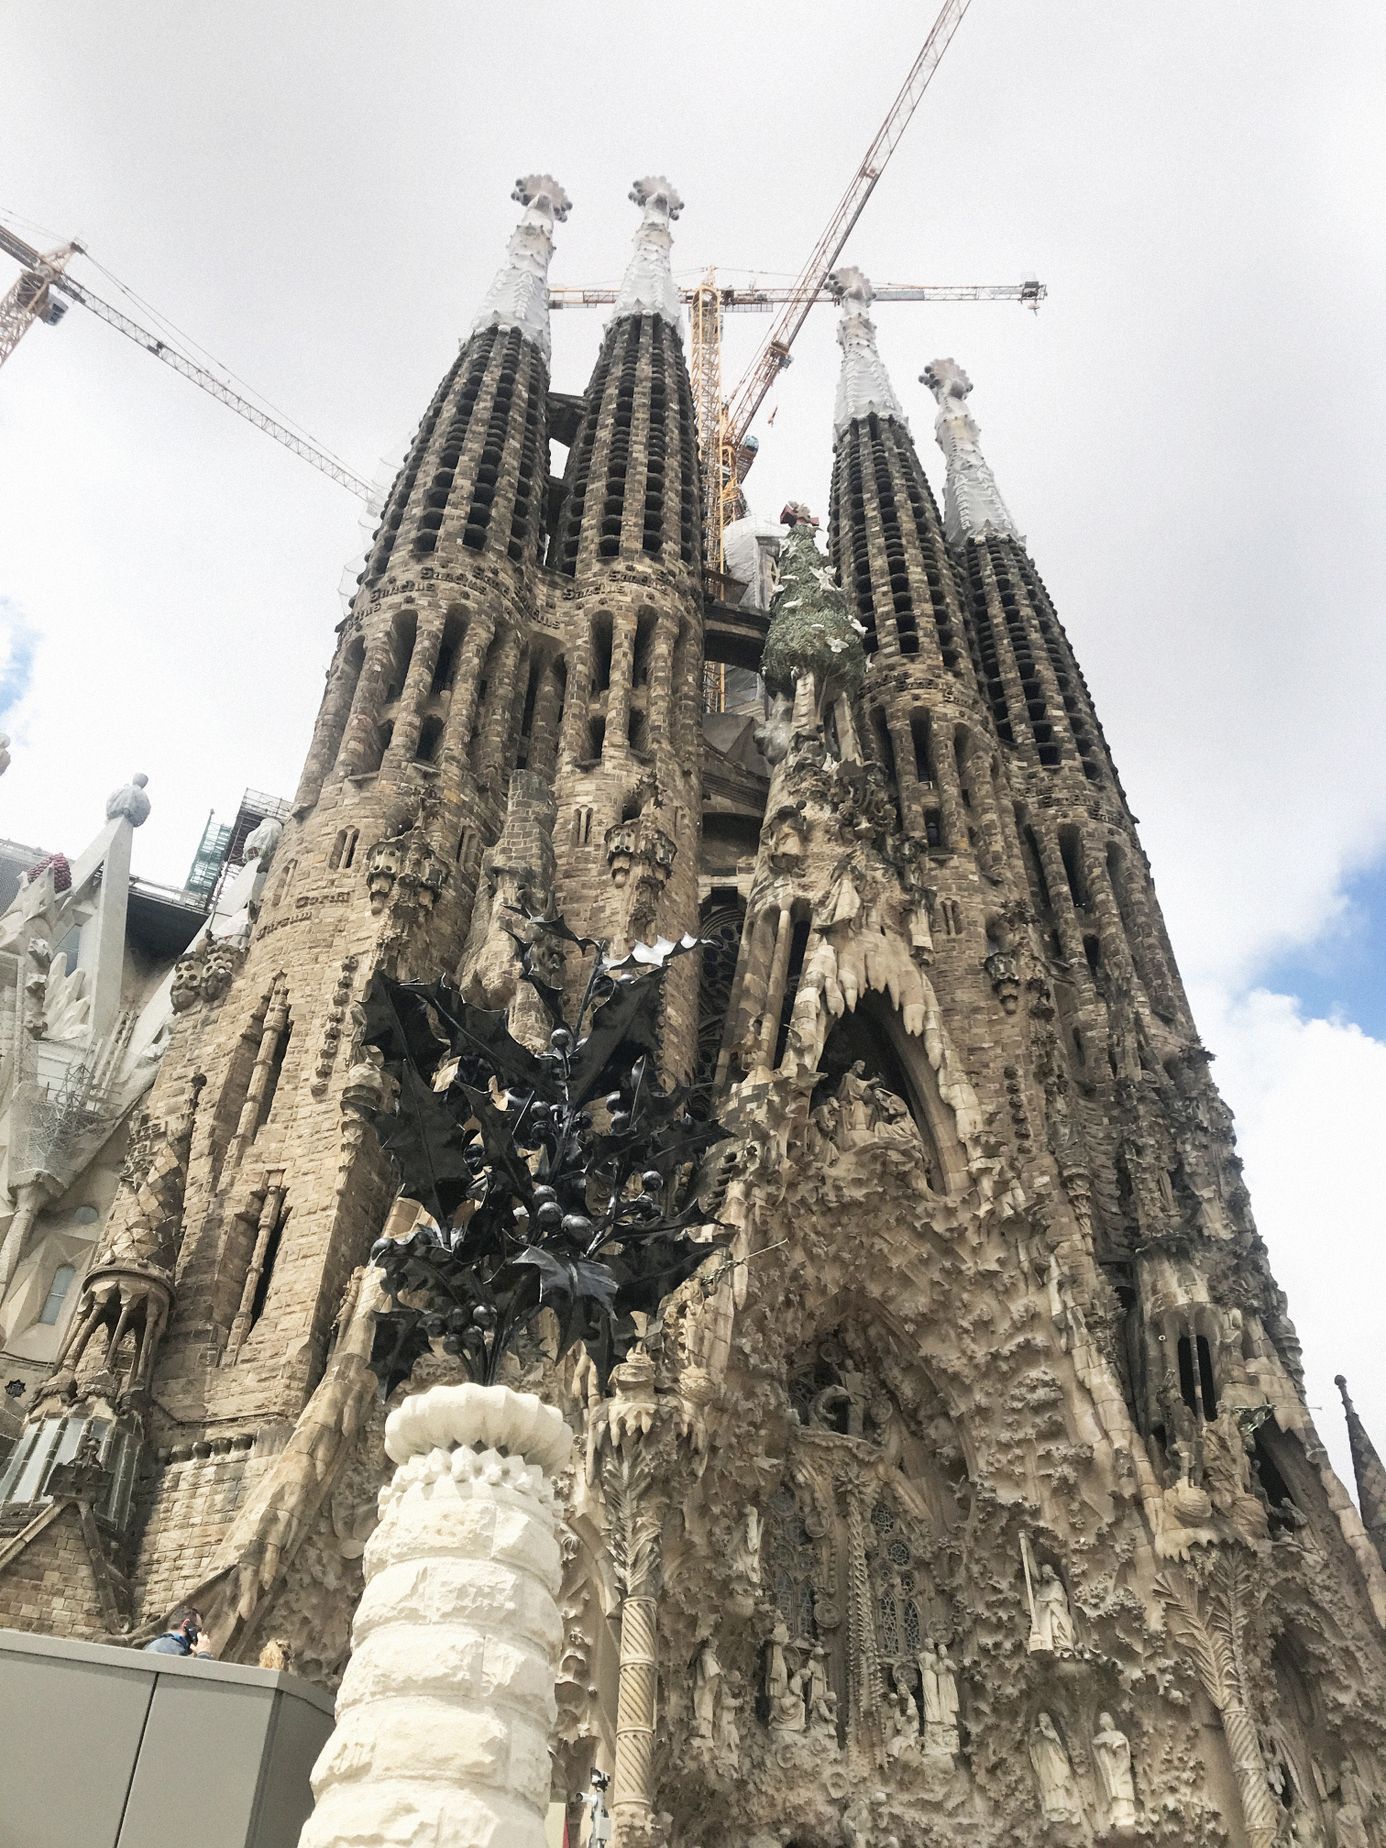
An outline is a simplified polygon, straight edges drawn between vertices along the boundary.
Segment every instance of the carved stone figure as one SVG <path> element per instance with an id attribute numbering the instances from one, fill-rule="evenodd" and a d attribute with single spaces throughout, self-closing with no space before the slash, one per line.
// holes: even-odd
<path id="1" fill-rule="evenodd" d="M 887 1756 L 892 1759 L 918 1751 L 920 1743 L 919 1718 L 912 1692 L 903 1670 L 898 1665 L 893 1672 L 893 1692 L 887 1714 Z"/>
<path id="2" fill-rule="evenodd" d="M 806 1695 L 809 1730 L 830 1733 L 836 1738 L 838 1724 L 838 1703 L 836 1694 L 829 1685 L 826 1653 L 821 1643 L 815 1642 L 811 1651 L 807 1671 Z"/>
<path id="3" fill-rule="evenodd" d="M 927 1642 L 920 1658 L 921 1685 L 924 1719 L 925 1751 L 954 1758 L 960 1750 L 958 1718 L 959 1712 L 959 1697 L 956 1677 L 946 1644 Z"/>
<path id="4" fill-rule="evenodd" d="M 120 818 L 127 819 L 132 827 L 140 827 L 147 818 L 151 809 L 150 800 L 145 792 L 149 777 L 143 773 L 137 773 L 132 778 L 109 796 L 106 805 L 106 815 L 108 820 Z"/>
<path id="5" fill-rule="evenodd" d="M 1059 1655 L 1073 1654 L 1075 1644 L 1075 1633 L 1066 1589 L 1052 1566 L 1047 1564 L 1040 1568 L 1033 1590 L 1034 1606 L 1034 1620 L 1029 1646 L 1032 1651 L 1046 1651 Z"/>
<path id="6" fill-rule="evenodd" d="M 849 1802 L 842 1816 L 842 1840 L 845 1848 L 899 1848 L 899 1837 L 887 1830 L 886 1821 L 889 1799 L 885 1791 L 860 1792 Z"/>
<path id="7" fill-rule="evenodd" d="M 693 1690 L 693 1736 L 696 1740 L 709 1742 L 713 1741 L 718 1715 L 723 1671 L 710 1638 L 702 1644 L 694 1665 Z"/>
<path id="8" fill-rule="evenodd" d="M 1371 1848 L 1371 1841 L 1361 1808 L 1356 1802 L 1351 1800 L 1339 1805 L 1334 1820 L 1335 1848 Z"/>
<path id="9" fill-rule="evenodd" d="M 1135 1829 L 1136 1813 L 1130 1744 L 1125 1734 L 1117 1728 L 1110 1713 L 1103 1712 L 1098 1715 L 1098 1729 L 1092 1740 L 1091 1752 L 1099 1800 L 1099 1820 L 1104 1827 L 1115 1834 L 1125 1834 Z"/>
<path id="10" fill-rule="evenodd" d="M 791 1671 L 787 1652 L 790 1646 L 789 1632 L 783 1617 L 777 1614 L 767 1646 L 766 1663 L 766 1695 L 769 1706 L 769 1724 L 772 1732 L 802 1733 L 806 1727 L 805 1688 L 801 1675 Z"/>
<path id="11" fill-rule="evenodd" d="M 1066 1823 L 1082 1822 L 1082 1813 L 1069 1754 L 1051 1716 L 1043 1710 L 1037 1714 L 1030 1733 L 1029 1750 L 1039 1790 L 1043 1816 L 1047 1822 Z"/>

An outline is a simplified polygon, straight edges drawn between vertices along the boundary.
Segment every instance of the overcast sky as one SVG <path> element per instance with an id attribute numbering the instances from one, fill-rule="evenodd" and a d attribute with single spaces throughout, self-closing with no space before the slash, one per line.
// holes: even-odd
<path id="1" fill-rule="evenodd" d="M 1342 1369 L 1386 1448 L 1386 1368 L 1381 1339 L 1386 1190 L 1376 1152 L 1386 1124 L 1386 878 L 1386 754 L 1380 749 L 1386 482 L 1381 323 L 1386 291 L 1386 11 L 1377 0 L 975 0 L 846 253 L 877 281 L 995 282 L 1040 275 L 1052 293 L 1038 317 L 1012 305 L 881 306 L 881 342 L 935 483 L 941 477 L 922 365 L 952 354 L 970 371 L 984 446 L 1078 649 L 1144 833 L 1172 934 L 1239 1130 L 1258 1217 L 1307 1348 L 1311 1403 L 1341 1460 L 1333 1372 Z M 907 70 L 935 8 L 893 0 L 703 1 L 678 9 L 644 0 L 519 0 L 489 8 L 456 0 L 8 1 L 0 13 L 3 216 L 42 243 L 75 236 L 109 270 L 368 477 L 389 472 L 469 320 L 514 221 L 514 176 L 551 169 L 573 195 L 552 279 L 593 285 L 618 277 L 636 216 L 625 194 L 636 175 L 664 170 L 687 199 L 674 261 L 690 279 L 708 263 L 774 280 L 803 261 Z M 0 791 L 0 833 L 75 853 L 97 828 L 106 791 L 142 768 L 155 808 L 137 843 L 137 872 L 181 883 L 210 808 L 229 816 L 244 785 L 291 793 L 362 536 L 353 498 L 78 308 L 55 329 L 34 328 L 0 377 L 0 713 L 16 742 Z M 748 488 L 762 513 L 796 497 L 826 512 L 836 351 L 826 310 L 802 336 Z M 582 389 L 600 329 L 590 310 L 555 317 L 554 384 Z M 727 369 L 734 380 L 768 324 L 749 314 L 729 320 Z M 83 258 L 73 273 L 118 302 L 116 284 Z"/>

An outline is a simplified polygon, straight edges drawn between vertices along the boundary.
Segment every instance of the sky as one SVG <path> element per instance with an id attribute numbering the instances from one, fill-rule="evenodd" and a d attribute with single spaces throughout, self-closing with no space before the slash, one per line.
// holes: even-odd
<path id="1" fill-rule="evenodd" d="M 1215 1073 L 1234 1109 L 1257 1217 L 1306 1348 L 1309 1398 L 1341 1469 L 1347 1468 L 1332 1375 L 1339 1370 L 1386 1448 L 1385 1182 L 1376 1155 L 1386 1116 L 1386 751 L 1380 749 L 1386 481 L 1380 303 L 1386 299 L 1386 10 L 1373 0 L 1309 9 L 1299 0 L 975 0 L 845 253 L 877 282 L 1046 282 L 1039 315 L 1010 304 L 882 305 L 880 343 L 936 487 L 942 476 L 921 369 L 951 354 L 971 373 L 983 445 L 1082 660 L 1135 810 Z M 637 0 L 517 0 L 493 9 L 444 0 L 9 1 L 0 13 L 0 216 L 40 244 L 81 240 L 73 274 L 138 316 L 115 277 L 368 478 L 387 479 L 496 266 L 513 221 L 515 175 L 551 170 L 573 196 L 551 279 L 590 286 L 618 278 L 637 216 L 625 195 L 638 174 L 666 172 L 687 201 L 674 252 L 679 274 L 788 279 L 813 245 L 921 44 L 934 2 L 802 0 L 792 9 L 718 0 L 676 10 Z M 76 307 L 57 328 L 34 328 L 0 375 L 0 718 L 15 760 L 0 784 L 0 833 L 74 853 L 97 831 L 105 792 L 143 769 L 154 808 L 137 841 L 136 872 L 180 884 L 210 810 L 229 817 L 244 786 L 291 793 L 364 535 L 358 501 Z M 761 423 L 751 501 L 769 515 L 791 497 L 826 512 L 836 351 L 827 310 L 813 315 Z M 596 312 L 555 316 L 554 386 L 580 391 L 596 354 Z M 768 323 L 728 317 L 726 375 L 738 378 Z"/>

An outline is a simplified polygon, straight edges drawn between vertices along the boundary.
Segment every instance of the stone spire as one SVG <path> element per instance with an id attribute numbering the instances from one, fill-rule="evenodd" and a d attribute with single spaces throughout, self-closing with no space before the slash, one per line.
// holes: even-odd
<path id="1" fill-rule="evenodd" d="M 548 269 L 553 251 L 553 225 L 566 219 L 572 205 L 565 191 L 551 176 L 535 174 L 519 178 L 511 196 L 526 208 L 508 244 L 506 259 L 490 287 L 470 331 L 473 335 L 491 327 L 515 329 L 535 344 L 547 363 L 550 353 Z"/>
<path id="2" fill-rule="evenodd" d="M 684 202 L 664 176 L 649 176 L 635 181 L 628 197 L 642 209 L 642 221 L 634 236 L 632 254 L 608 324 L 624 316 L 651 314 L 660 316 L 682 337 L 682 302 L 672 275 L 669 259 L 673 241 L 670 226 L 680 215 Z"/>
<path id="3" fill-rule="evenodd" d="M 1379 1555 L 1386 1561 L 1386 1470 L 1349 1395 L 1345 1377 L 1339 1374 L 1335 1378 L 1343 1403 L 1362 1521 Z"/>
<path id="4" fill-rule="evenodd" d="M 843 352 L 834 412 L 834 436 L 839 439 L 852 421 L 873 415 L 892 419 L 908 430 L 908 424 L 876 346 L 876 328 L 868 313 L 873 294 L 870 283 L 858 268 L 842 266 L 831 274 L 828 285 L 841 310 L 837 338 Z"/>
<path id="5" fill-rule="evenodd" d="M 933 361 L 920 376 L 940 405 L 935 427 L 936 438 L 948 461 L 944 517 L 945 533 L 951 544 L 960 545 L 964 540 L 1000 537 L 1023 542 L 978 445 L 979 429 L 964 407 L 973 383 L 952 358 Z"/>

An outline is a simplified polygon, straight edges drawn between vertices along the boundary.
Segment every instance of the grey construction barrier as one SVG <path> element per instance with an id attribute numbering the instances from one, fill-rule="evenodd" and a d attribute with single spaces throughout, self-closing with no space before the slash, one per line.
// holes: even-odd
<path id="1" fill-rule="evenodd" d="M 220 1848 L 294 1848 L 312 1804 L 308 1775 L 332 1727 L 333 1701 L 327 1693 L 288 1674 L 205 1659 L 173 1657 L 0 1629 L 0 1848 Z"/>

